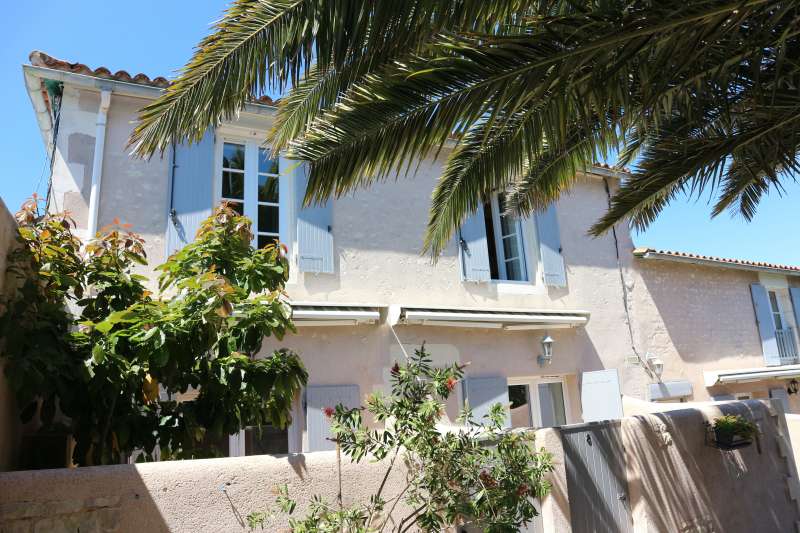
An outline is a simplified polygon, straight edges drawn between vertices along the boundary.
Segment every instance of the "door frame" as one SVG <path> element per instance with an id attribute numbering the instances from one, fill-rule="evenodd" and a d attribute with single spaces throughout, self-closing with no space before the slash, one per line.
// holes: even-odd
<path id="1" fill-rule="evenodd" d="M 537 375 L 539 376 L 517 377 L 511 377 L 507 378 L 507 386 L 518 385 L 528 385 L 529 400 L 532 415 L 537 419 L 530 422 L 536 427 L 542 427 L 535 424 L 541 424 L 541 411 L 538 394 L 532 396 L 531 392 L 534 390 L 538 391 L 538 385 L 548 383 L 560 383 L 562 387 L 566 424 L 572 424 L 576 422 L 573 419 L 572 414 L 569 391 L 566 379 L 567 375 Z"/>

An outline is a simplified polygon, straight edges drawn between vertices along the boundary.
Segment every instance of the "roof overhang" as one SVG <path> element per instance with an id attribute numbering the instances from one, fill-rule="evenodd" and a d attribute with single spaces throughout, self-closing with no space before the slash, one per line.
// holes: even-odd
<path id="1" fill-rule="evenodd" d="M 638 248 L 633 251 L 633 255 L 639 259 L 664 261 L 730 269 L 760 272 L 778 274 L 788 276 L 800 276 L 800 271 L 792 269 L 753 264 L 748 264 L 744 262 L 723 261 L 718 259 L 685 255 L 687 256 L 673 254 L 645 248 Z"/>
<path id="2" fill-rule="evenodd" d="M 583 326 L 588 322 L 590 315 L 587 311 L 502 309 L 472 308 L 450 308 L 410 307 L 400 306 L 393 322 L 398 324 L 446 327 L 478 328 L 483 329 L 500 329 L 509 331 L 571 328 Z"/>
<path id="3" fill-rule="evenodd" d="M 380 323 L 382 306 L 359 304 L 348 304 L 309 302 L 294 302 L 290 303 L 292 310 L 292 320 L 297 327 L 324 326 L 350 326 L 375 324 Z"/>
<path id="4" fill-rule="evenodd" d="M 741 383 L 772 379 L 785 379 L 800 378 L 800 365 L 784 365 L 780 366 L 751 368 L 730 370 L 721 370 L 703 371 L 705 387 L 711 387 L 715 385 L 730 383 Z"/>
<path id="5" fill-rule="evenodd" d="M 44 80 L 51 80 L 56 81 L 85 90 L 99 92 L 103 90 L 110 90 L 114 95 L 118 95 L 149 100 L 157 98 L 164 92 L 162 88 L 66 71 L 39 66 L 24 64 L 22 67 L 27 91 L 32 102 L 39 127 L 45 146 L 50 146 L 53 128 L 50 111 L 48 104 L 42 94 L 42 84 Z M 241 112 L 252 115 L 271 115 L 275 113 L 276 107 L 260 103 L 247 102 Z"/>

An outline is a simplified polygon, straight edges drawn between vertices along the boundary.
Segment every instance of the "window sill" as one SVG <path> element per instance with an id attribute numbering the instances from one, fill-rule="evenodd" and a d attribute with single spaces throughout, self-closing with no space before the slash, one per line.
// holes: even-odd
<path id="1" fill-rule="evenodd" d="M 541 286 L 532 282 L 524 281 L 492 280 L 488 283 L 495 288 L 498 294 L 511 294 L 522 295 L 539 294 L 543 292 Z"/>

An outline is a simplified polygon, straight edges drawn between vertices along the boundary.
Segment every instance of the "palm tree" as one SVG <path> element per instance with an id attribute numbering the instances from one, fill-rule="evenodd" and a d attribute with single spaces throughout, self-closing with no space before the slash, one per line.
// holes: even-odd
<path id="1" fill-rule="evenodd" d="M 143 109 L 131 143 L 142 156 L 165 149 L 173 137 L 199 139 L 206 128 L 232 116 L 250 97 L 272 90 L 289 92 L 280 102 L 276 123 L 269 140 L 277 150 L 287 149 L 291 157 L 309 161 L 310 178 L 305 201 L 319 201 L 415 168 L 415 161 L 432 154 L 447 157 L 443 173 L 434 190 L 425 247 L 436 256 L 462 221 L 493 191 L 507 190 L 509 208 L 524 214 L 542 208 L 572 186 L 576 173 L 612 151 L 619 151 L 618 165 L 634 164 L 632 172 L 615 191 L 608 212 L 589 231 L 598 235 L 628 216 L 636 228 L 645 228 L 677 194 L 709 195 L 714 216 L 728 210 L 751 219 L 762 195 L 795 178 L 800 142 L 800 8 L 796 2 L 760 0 L 408 0 L 398 3 L 376 0 L 236 0 L 163 96 Z"/>

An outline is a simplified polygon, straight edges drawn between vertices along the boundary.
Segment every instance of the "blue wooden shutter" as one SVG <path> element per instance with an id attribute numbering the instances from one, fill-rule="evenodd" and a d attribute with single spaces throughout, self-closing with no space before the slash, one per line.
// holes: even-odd
<path id="1" fill-rule="evenodd" d="M 768 294 L 766 288 L 762 285 L 755 283 L 750 285 L 752 299 L 754 307 L 759 334 L 761 339 L 763 355 L 765 362 L 767 366 L 781 365 L 774 323 Z"/>
<path id="2" fill-rule="evenodd" d="M 623 415 L 619 377 L 617 369 L 609 369 L 598 371 L 586 372 L 582 373 L 581 399 L 584 422 L 590 422 L 620 419 Z"/>
<path id="3" fill-rule="evenodd" d="M 546 211 L 536 214 L 536 221 L 545 285 L 557 287 L 566 287 L 566 278 L 565 265 L 563 260 L 560 233 L 555 204 L 551 202 Z"/>
<path id="4" fill-rule="evenodd" d="M 334 274 L 334 253 L 332 227 L 333 203 L 330 199 L 321 205 L 302 206 L 308 183 L 308 169 L 306 164 L 282 159 L 284 165 L 293 167 L 293 173 L 295 177 L 297 206 L 297 224 L 298 268 L 300 272 L 323 273 Z"/>
<path id="5" fill-rule="evenodd" d="M 466 219 L 459 230 L 459 254 L 461 259 L 463 279 L 467 281 L 483 282 L 491 280 L 491 273 L 483 205 L 479 206 L 477 211 Z"/>
<path id="6" fill-rule="evenodd" d="M 214 132 L 210 128 L 198 144 L 181 143 L 175 147 L 173 180 L 171 186 L 171 209 L 167 232 L 167 254 L 171 254 L 193 241 L 201 223 L 211 214 L 213 200 L 214 146 Z"/>
<path id="7" fill-rule="evenodd" d="M 792 287 L 789 290 L 790 297 L 792 304 L 796 327 L 800 328 L 800 288 Z"/>
<path id="8" fill-rule="evenodd" d="M 355 385 L 334 385 L 332 386 L 309 386 L 306 391 L 307 411 L 306 417 L 308 448 L 310 452 L 317 451 L 332 450 L 336 447 L 334 442 L 330 440 L 330 419 L 326 416 L 324 411 L 326 407 L 335 408 L 339 403 L 349 408 L 360 407 L 360 400 L 359 387 Z"/>
<path id="9" fill-rule="evenodd" d="M 506 378 L 502 377 L 467 377 L 464 383 L 465 397 L 473 413 L 473 418 L 477 421 L 483 423 L 487 422 L 484 418 L 489 412 L 492 405 L 499 403 L 504 406 L 506 415 L 503 427 L 507 428 L 511 426 L 509 406 L 508 384 Z"/>

